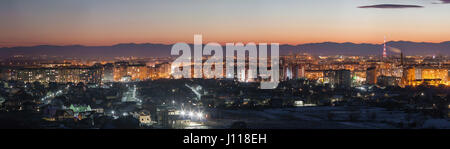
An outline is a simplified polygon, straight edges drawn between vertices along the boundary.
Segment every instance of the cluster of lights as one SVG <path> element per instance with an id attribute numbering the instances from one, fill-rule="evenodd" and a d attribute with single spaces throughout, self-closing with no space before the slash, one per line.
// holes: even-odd
<path id="1" fill-rule="evenodd" d="M 181 116 L 189 116 L 191 118 L 197 118 L 202 119 L 203 117 L 203 113 L 201 112 L 195 112 L 191 111 L 187 112 L 186 111 L 182 111 L 180 112 Z"/>
<path id="2" fill-rule="evenodd" d="M 63 91 L 62 93 L 62 90 L 59 90 L 55 93 L 51 93 L 48 95 L 40 99 L 43 101 L 50 98 L 54 98 L 54 97 L 62 95 Z"/>

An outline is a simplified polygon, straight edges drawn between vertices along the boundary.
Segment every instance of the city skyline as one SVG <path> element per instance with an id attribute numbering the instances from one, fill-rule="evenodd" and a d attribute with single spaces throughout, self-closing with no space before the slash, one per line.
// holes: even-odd
<path id="1" fill-rule="evenodd" d="M 295 45 L 309 43 L 334 42 L 343 43 L 347 42 L 379 44 L 383 42 L 382 37 L 386 35 L 388 41 L 405 41 L 438 43 L 450 40 L 450 32 L 443 29 L 450 25 L 450 21 L 443 19 L 450 17 L 448 12 L 449 2 L 445 0 L 419 0 L 413 1 L 399 0 L 389 1 L 385 0 L 377 1 L 368 0 L 360 1 L 354 0 L 336 1 L 328 0 L 319 2 L 310 0 L 300 1 L 293 1 L 287 0 L 282 3 L 267 1 L 247 1 L 243 2 L 231 1 L 197 1 L 193 2 L 175 1 L 131 1 L 125 4 L 118 1 L 55 1 L 51 0 L 35 1 L 18 0 L 20 1 L 2 1 L 0 7 L 0 20 L 4 20 L 0 27 L 0 47 L 30 46 L 41 45 L 75 45 L 98 46 L 114 45 L 121 43 L 151 43 L 172 44 L 178 42 L 192 42 L 192 34 L 203 34 L 206 42 L 276 42 L 283 44 Z"/>
<path id="2" fill-rule="evenodd" d="M 364 140 L 371 144 L 399 144 L 403 146 L 417 142 L 432 145 L 446 142 L 441 140 L 450 133 L 440 132 L 450 130 L 450 19 L 450 0 L 166 0 L 0 0 L 0 128 L 6 138 L 33 145 L 65 147 L 54 143 L 66 143 L 72 139 L 81 145 L 85 139 L 100 145 L 124 143 L 128 146 L 169 147 L 174 145 L 191 146 L 196 148 L 253 146 L 255 148 L 285 145 L 297 147 L 307 145 L 319 147 L 323 144 L 347 144 Z M 430 143 L 422 141 L 431 137 L 437 137 Z M 397 138 L 406 138 L 407 142 L 401 141 Z"/>

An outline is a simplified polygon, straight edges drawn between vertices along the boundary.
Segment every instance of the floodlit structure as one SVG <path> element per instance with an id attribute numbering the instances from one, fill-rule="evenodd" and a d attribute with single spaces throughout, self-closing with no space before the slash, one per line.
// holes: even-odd
<path id="1" fill-rule="evenodd" d="M 402 81 L 403 79 L 403 84 L 409 86 L 417 86 L 422 84 L 426 84 L 435 86 L 442 85 L 450 85 L 450 83 L 448 77 L 449 72 L 448 69 L 429 67 L 411 67 L 406 69 Z"/>

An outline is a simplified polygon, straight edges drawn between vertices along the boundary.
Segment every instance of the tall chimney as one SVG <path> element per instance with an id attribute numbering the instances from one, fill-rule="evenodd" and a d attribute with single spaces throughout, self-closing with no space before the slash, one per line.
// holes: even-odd
<path id="1" fill-rule="evenodd" d="M 383 47 L 384 45 L 383 50 L 383 55 L 382 55 L 384 60 L 386 58 L 387 58 L 386 44 L 386 36 L 384 36 L 384 42 Z"/>
<path id="2" fill-rule="evenodd" d="M 400 53 L 401 59 L 401 66 L 403 66 L 404 65 L 403 52 Z"/>

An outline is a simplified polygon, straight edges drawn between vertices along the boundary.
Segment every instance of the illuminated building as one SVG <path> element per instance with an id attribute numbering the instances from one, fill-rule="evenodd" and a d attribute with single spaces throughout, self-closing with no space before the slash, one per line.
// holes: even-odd
<path id="1" fill-rule="evenodd" d="M 377 68 L 375 67 L 370 67 L 372 68 L 368 68 L 366 74 L 366 83 L 372 85 L 378 84 L 377 83 Z"/>
<path id="2" fill-rule="evenodd" d="M 443 84 L 444 85 L 449 85 L 448 74 L 448 69 L 439 68 L 427 67 L 412 67 L 406 69 L 402 81 L 404 85 L 413 86 L 421 85 L 422 84 L 426 84 L 436 86 Z"/>
<path id="3" fill-rule="evenodd" d="M 77 83 L 81 82 L 86 83 L 101 83 L 102 71 L 101 67 L 95 66 L 91 67 L 75 66 L 71 66 L 69 67 L 58 67 L 54 68 L 40 67 L 17 67 L 11 68 L 6 72 L 9 80 L 16 80 L 26 82 L 36 82 L 47 83 L 51 82 L 64 83 L 72 82 L 73 83 Z"/>
<path id="4" fill-rule="evenodd" d="M 157 78 L 170 78 L 171 76 L 171 64 L 169 63 L 164 63 L 156 65 L 155 66 L 158 73 L 157 74 Z"/>
<path id="5" fill-rule="evenodd" d="M 398 77 L 402 77 L 403 73 L 403 69 L 402 68 L 393 66 L 393 64 L 383 64 L 385 65 L 380 65 L 382 66 L 378 69 L 377 73 L 378 71 L 378 76 L 387 76 Z"/>
<path id="6" fill-rule="evenodd" d="M 298 71 L 298 77 L 301 78 L 305 78 L 305 66 L 300 66 L 300 69 Z"/>
<path id="7" fill-rule="evenodd" d="M 157 69 L 154 67 L 148 67 L 148 74 L 146 75 L 148 75 L 150 79 L 157 79 Z"/>
<path id="8" fill-rule="evenodd" d="M 103 78 L 102 82 L 113 82 L 114 80 L 114 64 L 110 63 L 108 63 L 104 65 L 103 70 L 103 75 L 102 80 Z"/>
<path id="9" fill-rule="evenodd" d="M 131 76 L 131 80 L 135 81 L 146 80 L 149 78 L 148 75 L 148 67 L 144 64 L 132 64 L 134 65 L 129 65 L 127 71 L 127 75 Z"/>
<path id="10" fill-rule="evenodd" d="M 114 63 L 114 81 L 121 81 L 123 77 L 127 76 L 127 69 L 129 64 L 128 62 L 120 61 L 122 62 L 118 62 Z"/>
<path id="11" fill-rule="evenodd" d="M 125 80 L 136 81 L 140 81 L 149 79 L 148 67 L 144 64 L 137 63 L 135 64 L 130 64 L 129 62 L 125 62 L 121 61 L 123 62 L 116 62 L 114 68 L 114 81 L 121 81 Z"/>
<path id="12" fill-rule="evenodd" d="M 90 105 L 75 105 L 71 104 L 69 108 L 67 109 L 69 109 L 76 113 L 85 112 L 89 112 L 93 110 L 91 108 Z"/>
<path id="13" fill-rule="evenodd" d="M 365 71 L 353 71 L 352 74 L 351 79 L 352 77 L 352 86 L 358 86 L 364 84 L 366 81 L 367 76 L 367 72 Z"/>
<path id="14" fill-rule="evenodd" d="M 309 80 L 319 80 L 323 79 L 324 75 L 324 72 L 320 70 L 308 70 L 306 71 L 305 72 L 305 77 Z"/>
<path id="15" fill-rule="evenodd" d="M 144 125 L 148 125 L 152 124 L 151 117 L 151 115 L 147 114 L 140 114 L 138 118 L 141 126 Z"/>

